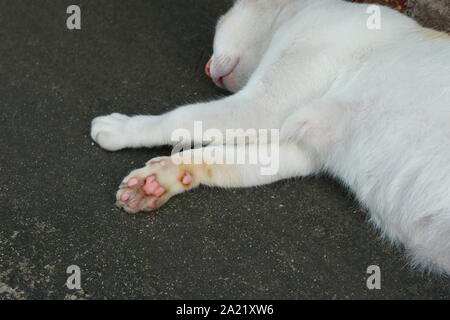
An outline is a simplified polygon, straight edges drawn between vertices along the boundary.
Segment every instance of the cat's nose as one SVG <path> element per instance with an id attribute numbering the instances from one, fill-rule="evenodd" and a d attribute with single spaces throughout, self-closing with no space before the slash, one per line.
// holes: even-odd
<path id="1" fill-rule="evenodd" d="M 211 78 L 212 77 L 211 74 L 211 69 L 212 59 L 209 59 L 209 60 L 206 65 L 205 68 L 205 72 L 207 76 Z"/>
<path id="2" fill-rule="evenodd" d="M 225 78 L 229 77 L 235 70 L 240 62 L 239 58 L 223 55 L 217 55 L 219 56 L 214 55 L 208 62 L 205 67 L 205 72 L 213 81 L 216 85 L 222 88 L 224 87 L 224 82 Z"/>

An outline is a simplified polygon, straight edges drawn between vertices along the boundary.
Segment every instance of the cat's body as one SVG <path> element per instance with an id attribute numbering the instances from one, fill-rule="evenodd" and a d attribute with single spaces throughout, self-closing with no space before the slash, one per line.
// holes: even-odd
<path id="1" fill-rule="evenodd" d="M 169 158 L 158 159 L 146 167 L 131 173 L 124 181 L 117 195 L 119 205 L 130 212 L 155 209 L 173 195 L 202 183 L 230 187 L 259 185 L 285 178 L 327 172 L 338 178 L 354 192 L 358 200 L 368 209 L 371 219 L 389 239 L 403 244 L 409 251 L 416 265 L 450 273 L 450 36 L 423 28 L 412 20 L 388 8 L 381 8 L 381 30 L 368 29 L 366 6 L 335 0 L 240 0 L 219 23 L 214 44 L 214 54 L 207 71 L 216 84 L 237 93 L 219 101 L 185 106 L 161 116 L 128 117 L 116 114 L 95 119 L 92 128 L 92 138 L 109 151 L 128 147 L 149 147 L 169 143 L 171 133 L 178 128 L 193 130 L 194 120 L 202 120 L 204 129 L 216 128 L 222 131 L 232 128 L 281 129 L 280 170 L 276 176 L 261 176 L 254 165 L 174 165 Z"/>

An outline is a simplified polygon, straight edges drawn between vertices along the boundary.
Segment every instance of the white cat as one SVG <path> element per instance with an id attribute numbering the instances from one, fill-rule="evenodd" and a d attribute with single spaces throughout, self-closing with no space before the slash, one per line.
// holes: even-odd
<path id="1" fill-rule="evenodd" d="M 202 184 L 229 187 L 255 186 L 290 177 L 300 177 L 326 172 L 336 177 L 352 190 L 361 204 L 369 210 L 371 219 L 387 238 L 406 247 L 414 265 L 443 273 L 450 273 L 450 38 L 447 34 L 423 28 L 411 19 L 388 8 L 381 8 L 381 30 L 367 28 L 367 5 L 334 0 L 238 0 L 229 12 L 219 20 L 214 43 L 214 53 L 206 71 L 216 84 L 236 93 L 221 100 L 185 106 L 159 116 L 129 116 L 114 114 L 93 119 L 91 136 L 103 148 L 112 151 L 130 147 L 151 147 L 170 143 L 171 132 L 179 128 L 193 129 L 194 120 L 202 120 L 204 129 L 215 128 L 224 131 L 230 128 L 281 129 L 280 170 L 276 176 L 261 176 L 258 165 L 175 164 L 169 156 L 152 160 L 145 167 L 134 171 L 124 179 L 117 194 L 117 204 L 128 212 L 149 211 L 161 206 L 172 196 Z"/>

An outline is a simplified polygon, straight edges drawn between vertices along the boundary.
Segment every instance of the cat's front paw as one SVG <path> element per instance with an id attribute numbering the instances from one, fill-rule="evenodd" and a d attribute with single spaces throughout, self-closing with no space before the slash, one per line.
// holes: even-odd
<path id="1" fill-rule="evenodd" d="M 130 131 L 127 127 L 130 117 L 122 114 L 116 113 L 106 116 L 101 116 L 96 118 L 92 121 L 91 130 L 91 138 L 103 148 L 109 151 L 116 151 L 130 146 Z"/>
<path id="2" fill-rule="evenodd" d="M 117 206 L 130 213 L 136 213 L 140 211 L 153 211 L 161 206 L 173 196 L 180 193 L 195 187 L 198 183 L 193 173 L 184 166 L 173 163 L 170 157 L 162 157 L 153 159 L 143 168 L 135 170 L 128 175 L 122 182 L 116 195 L 117 202 Z"/>

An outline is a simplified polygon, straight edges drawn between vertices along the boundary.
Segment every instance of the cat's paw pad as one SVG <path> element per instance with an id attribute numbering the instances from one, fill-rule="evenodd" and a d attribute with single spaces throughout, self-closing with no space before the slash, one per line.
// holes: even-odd
<path id="1" fill-rule="evenodd" d="M 96 118 L 92 121 L 91 130 L 91 138 L 103 148 L 109 151 L 116 151 L 128 147 L 128 138 L 129 132 L 127 132 L 126 127 L 130 119 L 131 118 L 127 116 L 122 114 L 116 113 L 106 116 L 101 116 Z"/>
<path id="2" fill-rule="evenodd" d="M 174 195 L 182 192 L 192 187 L 194 180 L 193 174 L 174 164 L 168 156 L 163 158 L 156 158 L 148 162 L 146 167 L 134 171 L 124 179 L 116 195 L 117 202 L 116 203 L 119 207 L 130 213 L 136 213 L 140 211 L 152 211 L 160 207 Z"/>

